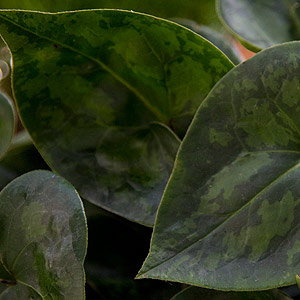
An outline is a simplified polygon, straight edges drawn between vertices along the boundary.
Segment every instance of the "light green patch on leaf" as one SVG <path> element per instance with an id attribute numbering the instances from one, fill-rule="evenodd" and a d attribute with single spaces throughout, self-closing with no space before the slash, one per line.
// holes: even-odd
<path id="1" fill-rule="evenodd" d="M 279 124 L 277 123 L 276 116 L 270 110 L 270 103 L 264 103 L 260 105 L 253 106 L 250 115 L 244 115 L 237 124 L 237 127 L 241 129 L 246 132 L 248 136 L 245 141 L 248 146 L 253 147 L 258 147 L 261 145 L 270 145 L 287 146 L 290 140 L 297 142 L 296 137 L 286 134 L 287 129 Z"/>
<path id="2" fill-rule="evenodd" d="M 235 46 L 227 35 L 214 30 L 214 29 L 207 26 L 201 24 L 201 25 L 198 24 L 194 21 L 189 19 L 179 18 L 175 18 L 174 21 L 194 31 L 202 36 L 207 39 L 222 51 L 234 64 L 238 64 L 243 60 L 240 53 L 239 52 L 238 48 Z"/>
<path id="3" fill-rule="evenodd" d="M 284 81 L 282 85 L 282 98 L 284 103 L 290 107 L 294 107 L 299 105 L 300 84 L 298 77 L 294 77 L 292 80 Z M 296 86 L 296 90 L 295 88 Z"/>
<path id="4" fill-rule="evenodd" d="M 218 59 L 220 58 L 215 58 L 211 60 L 210 61 L 210 66 L 211 66 L 216 69 L 217 69 L 222 72 L 222 71 L 225 72 L 226 72 L 226 68 L 223 63 L 222 60 Z"/>
<path id="5" fill-rule="evenodd" d="M 258 87 L 255 82 L 255 81 L 247 79 L 244 79 L 242 83 L 243 88 L 247 90 L 248 91 L 255 90 L 253 91 L 258 91 L 259 88 Z"/>
<path id="6" fill-rule="evenodd" d="M 261 217 L 261 223 L 258 225 L 245 227 L 240 236 L 245 236 L 244 244 L 251 247 L 252 250 L 249 256 L 249 260 L 257 261 L 266 251 L 272 239 L 277 236 L 284 237 L 289 231 L 295 216 L 289 212 L 294 211 L 297 206 L 300 202 L 300 198 L 295 199 L 292 193 L 289 190 L 282 198 L 281 200 L 270 204 L 268 201 L 264 201 L 256 213 Z"/>
<path id="7" fill-rule="evenodd" d="M 45 208 L 40 202 L 36 201 L 37 202 L 32 202 L 28 205 L 23 208 L 23 212 L 21 220 L 24 227 L 27 226 L 26 237 L 29 240 L 33 239 L 37 239 L 41 237 L 45 234 L 46 230 L 46 228 L 42 221 L 43 215 L 46 213 Z"/>
<path id="8" fill-rule="evenodd" d="M 223 169 L 219 171 L 216 175 L 211 177 L 209 186 L 208 193 L 203 195 L 203 190 L 200 191 L 201 195 L 201 203 L 199 207 L 199 211 L 206 210 L 210 205 L 215 209 L 210 209 L 211 213 L 219 211 L 217 208 L 224 207 L 227 203 L 223 203 L 221 206 L 218 202 L 212 201 L 218 197 L 222 197 L 226 200 L 231 198 L 234 191 L 241 185 L 246 182 L 251 183 L 251 178 L 259 173 L 262 167 L 266 167 L 272 165 L 273 160 L 269 156 L 267 153 L 261 153 L 258 155 L 253 155 L 249 154 L 245 156 L 240 157 L 229 166 L 224 167 Z M 234 207 L 230 208 L 230 204 L 227 204 L 227 208 L 234 210 Z"/>
<path id="9" fill-rule="evenodd" d="M 222 146 L 227 146 L 232 139 L 232 137 L 229 133 L 225 132 L 218 132 L 213 127 L 210 131 L 210 142 L 212 143 L 216 142 L 220 144 Z"/>
<path id="10" fill-rule="evenodd" d="M 262 80 L 265 87 L 269 89 L 273 92 L 276 92 L 281 87 L 282 83 L 280 79 L 285 73 L 285 68 L 283 67 L 279 67 L 273 68 L 275 67 L 271 64 L 266 66 L 265 71 L 266 74 L 263 74 L 262 76 Z"/>
<path id="11" fill-rule="evenodd" d="M 217 267 L 219 263 L 222 258 L 222 255 L 219 253 L 213 253 L 209 255 L 208 256 L 204 262 L 203 267 L 208 270 L 210 271 L 214 271 Z"/>

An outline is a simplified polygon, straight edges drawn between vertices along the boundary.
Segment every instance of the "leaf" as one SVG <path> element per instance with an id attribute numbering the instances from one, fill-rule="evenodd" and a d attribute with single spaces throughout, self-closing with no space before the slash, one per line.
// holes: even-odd
<path id="1" fill-rule="evenodd" d="M 10 101 L 6 95 L 0 92 L 0 157 L 3 155 L 8 148 L 14 133 L 15 120 L 14 111 L 13 107 Z"/>
<path id="2" fill-rule="evenodd" d="M 62 178 L 48 171 L 33 171 L 15 179 L 0 193 L 0 271 L 0 299 L 46 299 L 84 299 L 84 286 L 85 280 L 83 266 L 83 261 L 86 253 L 87 241 L 87 232 L 85 216 L 80 198 L 72 186 Z"/>
<path id="3" fill-rule="evenodd" d="M 245 46 L 254 51 L 271 46 L 300 38 L 299 0 L 217 0 L 216 3 L 220 18 L 226 27 L 242 41 Z"/>
<path id="4" fill-rule="evenodd" d="M 225 34 L 222 34 L 213 29 L 209 27 L 204 25 L 200 25 L 193 21 L 188 19 L 181 19 L 177 18 L 172 20 L 190 29 L 208 40 L 218 48 L 235 64 L 239 64 L 243 59 L 240 53 L 236 47 L 233 43 L 229 38 L 227 38 Z"/>
<path id="5" fill-rule="evenodd" d="M 67 13 L 51 14 L 21 11 L 0 11 L 0 31 L 11 49 L 14 63 L 13 86 L 21 117 L 39 151 L 51 167 L 74 184 L 82 197 L 108 210 L 135 221 L 148 225 L 153 225 L 157 207 L 170 173 L 180 141 L 167 126 L 171 127 L 182 137 L 198 106 L 212 87 L 232 66 L 231 62 L 217 49 L 201 37 L 176 24 L 147 15 L 117 10 L 90 10 Z"/>
<path id="6" fill-rule="evenodd" d="M 137 0 L 84 0 L 86 1 L 78 0 L 0 0 L 0 8 L 14 9 L 12 8 L 21 9 L 25 9 L 39 11 L 55 12 L 76 10 L 81 9 L 104 8 L 133 10 L 140 12 L 147 13 L 164 18 L 180 17 L 192 19 L 201 23 L 202 24 L 211 24 L 220 27 L 215 10 L 215 0 L 197 0 L 197 9 L 195 9 L 195 0 L 189 0 L 184 1 L 178 0 L 167 0 L 163 1 L 159 0 L 147 0 L 143 1 Z"/>
<path id="7" fill-rule="evenodd" d="M 239 65 L 220 80 L 200 107 L 179 150 L 173 173 L 166 188 L 158 213 L 153 234 L 150 253 L 139 274 L 138 278 L 155 278 L 186 283 L 197 286 L 223 290 L 259 290 L 294 284 L 300 265 L 300 245 L 299 241 L 300 199 L 299 179 L 300 169 L 300 107 L 299 102 L 300 42 L 292 42 L 262 51 L 251 59 Z"/>
<path id="8" fill-rule="evenodd" d="M 193 287 L 188 287 L 173 297 L 171 300 L 202 300 L 206 299 L 213 300 L 286 300 L 293 299 L 288 296 L 278 289 L 268 291 L 252 292 L 226 292 L 199 288 Z"/>

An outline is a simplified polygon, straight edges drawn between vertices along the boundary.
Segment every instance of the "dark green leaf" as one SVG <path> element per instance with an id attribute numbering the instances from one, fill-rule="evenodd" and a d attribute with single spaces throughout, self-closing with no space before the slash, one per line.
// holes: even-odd
<path id="1" fill-rule="evenodd" d="M 258 290 L 294 284 L 296 275 L 300 267 L 300 187 L 299 183 L 300 169 L 300 107 L 299 102 L 300 80 L 300 42 L 291 42 L 261 52 L 253 58 L 239 65 L 221 79 L 199 108 L 179 151 L 174 169 L 160 206 L 153 235 L 150 253 L 139 275 L 140 278 L 158 278 L 166 280 L 179 281 L 198 286 L 224 290 Z"/>
<path id="2" fill-rule="evenodd" d="M 173 164 L 179 141 L 167 126 L 171 127 L 179 136 L 183 136 L 187 127 L 197 108 L 212 87 L 232 66 L 231 62 L 215 47 L 199 36 L 176 24 L 143 14 L 114 10 L 92 10 L 69 13 L 50 14 L 20 11 L 0 11 L 0 31 L 11 49 L 14 63 L 13 86 L 21 117 L 35 144 L 51 167 L 73 183 L 83 197 L 96 204 L 125 217 L 149 225 L 153 224 L 156 210 Z"/>
<path id="3" fill-rule="evenodd" d="M 292 299 L 281 291 L 277 289 L 272 290 L 268 291 L 254 292 L 226 292 L 199 288 L 193 287 L 189 287 L 173 297 L 171 300 L 287 300 Z"/>
<path id="4" fill-rule="evenodd" d="M 193 21 L 188 19 L 181 19 L 177 18 L 172 20 L 192 30 L 198 34 L 205 38 L 215 45 L 218 48 L 235 64 L 239 64 L 243 59 L 240 53 L 236 47 L 230 39 L 224 34 L 222 34 L 218 32 L 211 28 L 204 25 L 200 25 Z"/>
<path id="5" fill-rule="evenodd" d="M 299 0 L 217 0 L 217 9 L 219 12 L 219 16 L 227 28 L 240 39 L 245 45 L 254 51 L 281 43 L 294 40 L 300 38 L 300 21 Z"/>
<path id="6" fill-rule="evenodd" d="M 1 157 L 8 148 L 14 133 L 14 125 L 15 121 L 14 110 L 12 105 L 10 101 L 6 95 L 0 92 L 0 155 Z"/>
<path id="7" fill-rule="evenodd" d="M 83 261 L 85 257 L 87 244 L 86 222 L 81 201 L 75 190 L 68 182 L 48 171 L 33 171 L 16 179 L 0 192 L 0 299 L 16 299 L 20 300 L 37 299 L 63 299 L 67 300 L 72 299 L 84 300 L 84 287 L 85 279 L 83 267 Z"/>

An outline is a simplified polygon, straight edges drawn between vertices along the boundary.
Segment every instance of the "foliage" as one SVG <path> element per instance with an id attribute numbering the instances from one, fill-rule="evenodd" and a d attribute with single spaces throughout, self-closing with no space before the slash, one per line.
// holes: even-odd
<path id="1" fill-rule="evenodd" d="M 5 43 L 0 46 L 2 78 L 0 82 L 0 220 L 0 299 L 85 299 L 85 286 L 88 299 L 237 299 L 292 299 L 280 287 L 294 285 L 299 281 L 300 265 L 299 222 L 300 192 L 298 183 L 300 155 L 299 91 L 300 87 L 300 42 L 292 41 L 298 37 L 297 1 L 250 1 L 218 0 L 217 9 L 223 23 L 246 45 L 255 50 L 273 46 L 258 53 L 251 59 L 236 66 L 242 59 L 232 39 L 218 24 L 211 9 L 215 1 L 202 1 L 198 13 L 194 1 L 173 3 L 128 1 L 0 1 L 0 15 L 0 32 Z M 137 279 L 149 278 L 158 280 L 132 280 L 141 266 Z M 158 17 L 131 11 L 132 9 L 154 14 Z M 45 11 L 76 10 L 56 13 L 38 12 Z M 87 252 L 87 223 L 89 227 L 89 247 Z M 202 18 L 209 9 L 211 18 Z M 280 22 L 272 26 L 274 17 Z"/>
<path id="2" fill-rule="evenodd" d="M 217 0 L 217 6 L 221 19 L 228 28 L 247 46 L 256 51 L 277 44 L 294 40 L 300 38 L 300 21 L 299 0 L 253 0 Z"/>

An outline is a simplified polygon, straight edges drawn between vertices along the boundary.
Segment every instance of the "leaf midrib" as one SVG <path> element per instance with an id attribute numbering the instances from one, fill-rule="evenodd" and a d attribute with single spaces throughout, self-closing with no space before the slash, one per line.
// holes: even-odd
<path id="1" fill-rule="evenodd" d="M 140 92 L 129 84 L 125 79 L 121 77 L 105 64 L 102 61 L 82 52 L 77 49 L 70 46 L 61 42 L 45 36 L 41 34 L 24 27 L 23 26 L 0 14 L 0 18 L 20 28 L 26 32 L 28 32 L 40 38 L 51 42 L 82 56 L 94 62 L 100 66 L 104 70 L 130 90 L 158 119 L 158 120 L 167 125 L 168 119 L 162 113 L 153 106 L 150 103 Z M 35 13 L 38 14 L 38 12 Z M 13 53 L 12 56 L 13 58 Z"/>
<path id="2" fill-rule="evenodd" d="M 142 272 L 137 275 L 137 278 L 141 278 L 140 275 L 145 275 L 150 271 L 154 269 L 159 266 L 161 266 L 165 264 L 192 247 L 199 242 L 205 239 L 216 231 L 219 227 L 223 226 L 228 222 L 240 212 L 253 202 L 254 200 L 271 187 L 278 181 L 283 177 L 299 167 L 300 165 L 300 158 L 299 158 L 296 164 L 291 167 L 286 171 L 280 175 L 260 191 L 245 204 L 237 210 L 235 212 L 231 213 L 229 217 L 222 222 L 217 225 L 210 231 L 206 234 L 188 246 L 181 250 L 179 252 L 160 263 L 157 264 L 149 269 L 145 272 Z M 281 151 L 281 152 L 285 153 L 286 152 L 295 152 L 299 154 L 300 154 L 300 152 L 294 151 Z M 154 226 L 154 230 L 155 232 L 156 223 Z M 165 191 L 166 189 L 167 191 L 168 185 L 167 184 Z M 170 177 L 169 182 L 172 181 Z M 269 152 L 275 152 L 273 151 L 266 151 Z M 151 251 L 149 255 L 150 257 L 151 255 Z M 257 151 L 260 152 L 265 152 L 263 151 Z M 280 152 L 280 150 L 275 151 Z M 252 152 L 246 152 L 248 153 L 246 154 L 250 153 Z"/>

